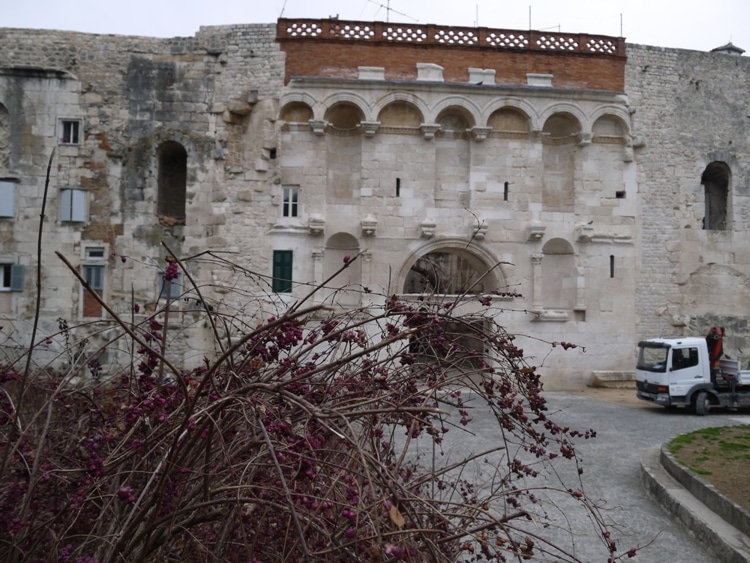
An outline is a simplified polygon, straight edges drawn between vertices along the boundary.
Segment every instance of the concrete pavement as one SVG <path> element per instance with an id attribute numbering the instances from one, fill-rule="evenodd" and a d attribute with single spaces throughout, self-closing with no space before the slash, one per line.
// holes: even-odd
<path id="1" fill-rule="evenodd" d="M 617 542 L 618 555 L 637 547 L 636 562 L 704 563 L 750 561 L 749 540 L 695 500 L 685 489 L 681 489 L 662 467 L 659 458 L 660 446 L 675 436 L 701 428 L 750 422 L 750 416 L 739 416 L 735 413 L 712 411 L 710 416 L 700 417 L 684 410 L 669 410 L 636 400 L 628 404 L 607 401 L 595 396 L 572 392 L 547 392 L 549 415 L 559 423 L 581 430 L 592 428 L 598 433 L 594 440 L 579 440 L 575 447 L 582 459 L 584 493 L 599 507 Z M 551 524 L 539 532 L 582 561 L 602 561 L 602 539 L 594 522 L 577 504 L 558 495 L 547 502 Z M 446 446 L 446 456 L 453 458 L 497 444 L 497 423 L 485 414 L 478 401 L 473 413 L 472 435 L 455 432 Z M 579 482 L 576 468 L 562 462 L 554 468 L 562 478 L 573 483 Z M 488 458 L 489 466 L 499 461 Z"/>

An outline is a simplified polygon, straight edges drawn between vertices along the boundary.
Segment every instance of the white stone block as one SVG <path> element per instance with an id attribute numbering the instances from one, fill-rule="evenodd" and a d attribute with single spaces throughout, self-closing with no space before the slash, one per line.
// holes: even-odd
<path id="1" fill-rule="evenodd" d="M 359 74 L 358 75 L 359 80 L 385 80 L 385 67 L 359 66 L 358 69 Z"/>
<path id="2" fill-rule="evenodd" d="M 527 73 L 527 83 L 529 86 L 542 87 L 552 87 L 552 83 L 553 75 L 551 74 L 531 73 Z"/>
<path id="3" fill-rule="evenodd" d="M 443 82 L 443 67 L 433 63 L 417 63 L 417 81 Z"/>

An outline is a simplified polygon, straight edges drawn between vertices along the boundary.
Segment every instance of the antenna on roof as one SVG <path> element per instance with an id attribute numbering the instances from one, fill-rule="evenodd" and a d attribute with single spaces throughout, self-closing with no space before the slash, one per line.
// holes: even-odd
<path id="1" fill-rule="evenodd" d="M 374 1 L 375 0 L 369 0 L 367 1 L 376 5 L 380 8 L 386 8 L 386 14 L 387 12 L 386 21 L 388 24 L 390 21 L 390 13 L 393 12 L 399 15 L 407 18 L 417 23 L 419 20 L 396 10 L 390 8 L 390 0 L 387 0 L 387 5 L 382 4 Z"/>
<path id="2" fill-rule="evenodd" d="M 284 2 L 282 6 L 281 12 L 279 16 L 280 19 L 283 15 L 285 9 L 286 3 L 287 0 L 284 0 Z"/>

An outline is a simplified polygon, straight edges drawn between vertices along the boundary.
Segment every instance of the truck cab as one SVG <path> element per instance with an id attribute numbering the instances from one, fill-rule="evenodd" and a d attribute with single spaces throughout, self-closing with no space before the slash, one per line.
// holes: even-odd
<path id="1" fill-rule="evenodd" d="M 636 369 L 637 396 L 641 399 L 653 402 L 666 407 L 689 406 L 694 403 L 696 394 L 702 390 L 711 389 L 712 385 L 708 346 L 705 338 L 695 337 L 685 337 L 681 338 L 658 338 L 638 342 L 638 357 Z"/>

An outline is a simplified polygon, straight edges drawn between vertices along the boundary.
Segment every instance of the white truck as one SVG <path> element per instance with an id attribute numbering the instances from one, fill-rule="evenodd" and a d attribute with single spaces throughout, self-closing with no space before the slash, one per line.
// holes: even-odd
<path id="1" fill-rule="evenodd" d="M 750 371 L 740 370 L 740 360 L 722 359 L 721 335 L 718 339 L 718 353 L 716 339 L 696 337 L 660 338 L 645 340 L 638 343 L 638 357 L 636 371 L 637 397 L 669 408 L 682 407 L 693 408 L 698 415 L 707 415 L 712 407 L 724 407 L 737 408 L 750 406 Z"/>

